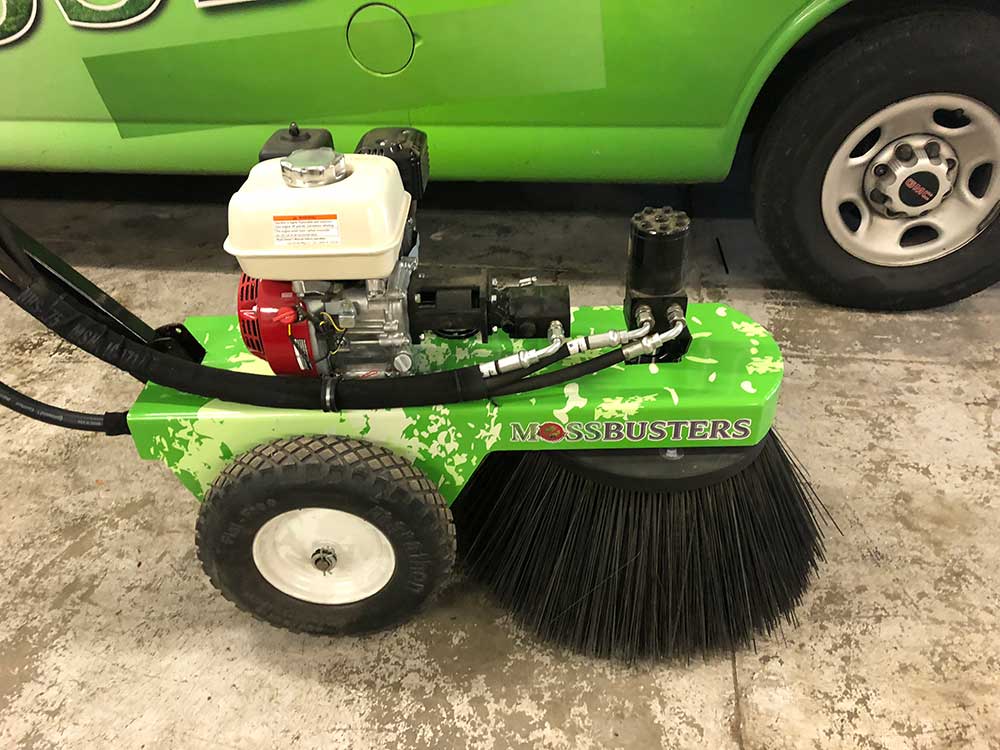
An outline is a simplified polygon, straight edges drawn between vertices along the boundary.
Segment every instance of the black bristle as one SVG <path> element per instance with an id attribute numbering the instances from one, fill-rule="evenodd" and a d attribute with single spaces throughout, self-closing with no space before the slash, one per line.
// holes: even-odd
<path id="1" fill-rule="evenodd" d="M 733 476 L 706 487 L 674 492 L 621 489 L 579 475 L 542 452 L 493 453 L 475 474 L 453 507 L 459 538 L 459 554 L 467 569 L 491 588 L 518 619 L 543 638 L 589 654 L 626 660 L 678 657 L 752 645 L 754 633 L 772 633 L 784 621 L 795 623 L 794 612 L 824 552 L 818 515 L 825 511 L 799 465 L 772 431 L 756 459 Z"/>

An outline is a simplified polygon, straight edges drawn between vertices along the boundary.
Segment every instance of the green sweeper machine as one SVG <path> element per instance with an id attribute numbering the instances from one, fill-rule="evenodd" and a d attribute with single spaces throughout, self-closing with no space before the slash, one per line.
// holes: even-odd
<path id="1" fill-rule="evenodd" d="M 366 134 L 352 154 L 339 153 L 328 130 L 292 127 L 273 135 L 230 205 L 226 249 L 242 266 L 236 316 L 198 317 L 153 329 L 8 221 L 0 221 L 0 290 L 57 335 L 146 384 L 128 413 L 86 414 L 49 406 L 0 383 L 0 403 L 29 417 L 70 428 L 131 436 L 142 458 L 163 461 L 201 502 L 196 534 L 197 553 L 212 584 L 241 609 L 276 626 L 317 634 L 358 634 L 402 623 L 430 600 L 457 563 L 485 584 L 522 624 L 546 639 L 584 652 L 627 660 L 680 656 L 750 645 L 755 633 L 769 633 L 790 620 L 822 556 L 821 503 L 772 428 L 783 371 L 780 349 L 764 327 L 727 305 L 688 302 L 683 286 L 689 218 L 671 209 L 644 208 L 630 219 L 626 291 L 622 306 L 572 308 L 568 288 L 490 273 L 420 265 L 416 210 L 430 173 L 426 135 L 415 129 L 378 129 Z"/>

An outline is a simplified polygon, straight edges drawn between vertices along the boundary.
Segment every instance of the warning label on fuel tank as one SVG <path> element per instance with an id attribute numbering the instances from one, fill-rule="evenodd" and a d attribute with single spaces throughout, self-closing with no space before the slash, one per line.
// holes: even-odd
<path id="1" fill-rule="evenodd" d="M 339 222 L 337 214 L 319 214 L 317 215 L 290 215 L 273 217 L 274 238 L 275 244 L 287 246 L 301 246 L 337 243 L 341 242 Z"/>

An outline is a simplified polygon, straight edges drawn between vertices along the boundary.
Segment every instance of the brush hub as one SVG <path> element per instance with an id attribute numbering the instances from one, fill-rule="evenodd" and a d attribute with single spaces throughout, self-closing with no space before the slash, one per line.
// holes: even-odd
<path id="1" fill-rule="evenodd" d="M 640 490 L 691 490 L 719 483 L 740 472 L 756 459 L 763 446 L 763 442 L 755 446 L 731 448 L 699 448 L 670 452 L 659 449 L 613 450 L 582 450 L 553 452 L 551 458 L 571 471 L 592 481 L 610 486 Z"/>

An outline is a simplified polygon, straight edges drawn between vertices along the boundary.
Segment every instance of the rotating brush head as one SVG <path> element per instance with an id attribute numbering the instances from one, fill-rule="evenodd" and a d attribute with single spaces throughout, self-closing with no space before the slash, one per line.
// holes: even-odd
<path id="1" fill-rule="evenodd" d="M 614 451 L 587 451 L 584 460 L 575 460 L 572 453 L 514 452 L 490 454 L 453 505 L 461 559 L 472 575 L 485 583 L 518 620 L 545 639 L 588 654 L 626 660 L 679 657 L 751 645 L 755 633 L 771 633 L 785 622 L 795 624 L 794 611 L 824 555 L 819 517 L 826 512 L 798 464 L 772 430 L 758 446 L 745 450 L 739 459 L 705 460 L 702 451 L 690 450 L 671 469 L 673 477 L 658 483 L 650 476 L 628 478 L 615 468 Z M 601 471 L 602 452 L 612 470 Z"/>

